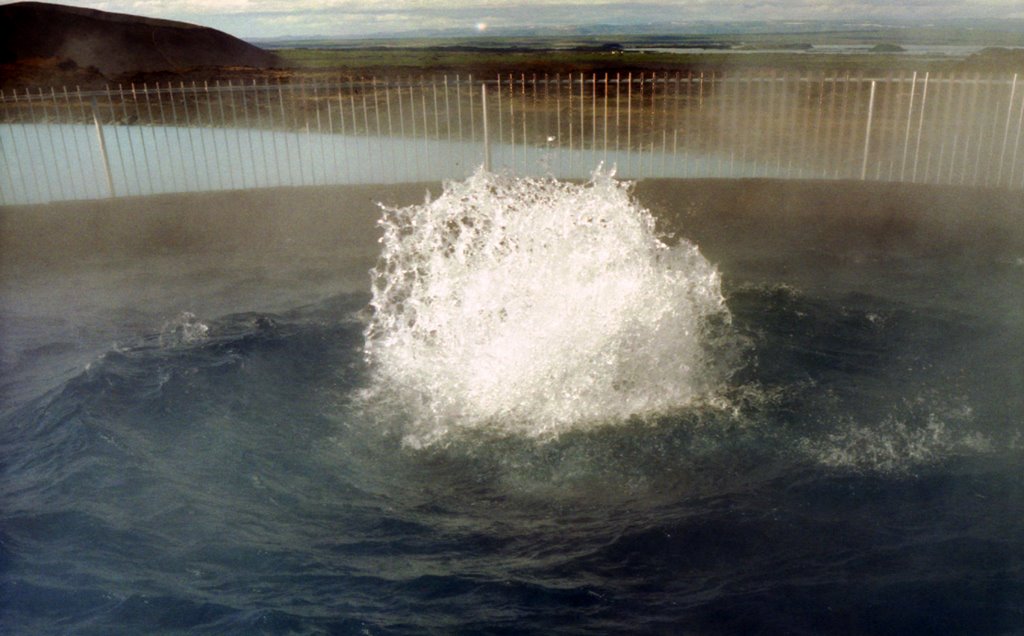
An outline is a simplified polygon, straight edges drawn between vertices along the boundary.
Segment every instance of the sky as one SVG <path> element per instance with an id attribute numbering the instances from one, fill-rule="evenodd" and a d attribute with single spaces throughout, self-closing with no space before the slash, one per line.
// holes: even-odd
<path id="1" fill-rule="evenodd" d="M 318 35 L 353 37 L 427 29 L 445 29 L 472 35 L 498 28 L 532 26 L 542 27 L 591 24 L 684 23 L 688 21 L 732 21 L 867 20 L 881 22 L 895 20 L 929 21 L 949 18 L 1024 19 L 1024 0 L 456 0 L 64 0 L 61 4 L 189 22 L 215 28 L 242 38 L 263 38 Z"/>

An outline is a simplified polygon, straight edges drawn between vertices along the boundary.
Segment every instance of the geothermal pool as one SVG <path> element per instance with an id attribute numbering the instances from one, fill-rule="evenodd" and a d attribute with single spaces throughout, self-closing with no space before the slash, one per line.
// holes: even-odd
<path id="1" fill-rule="evenodd" d="M 5 633 L 966 633 L 1004 633 L 1024 630 L 1024 372 L 1024 237 L 1019 197 L 991 190 L 776 181 L 657 181 L 628 186 L 604 174 L 583 185 L 478 174 L 465 181 L 438 185 L 288 190 L 145 198 L 4 210 L 0 443 L 0 626 Z"/>

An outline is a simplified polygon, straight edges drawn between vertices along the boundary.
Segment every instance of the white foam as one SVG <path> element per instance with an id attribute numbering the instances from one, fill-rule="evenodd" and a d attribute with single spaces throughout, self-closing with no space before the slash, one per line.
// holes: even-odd
<path id="1" fill-rule="evenodd" d="M 993 442 L 980 432 L 970 430 L 969 425 L 973 418 L 971 409 L 965 406 L 958 408 L 939 408 L 932 404 L 937 410 L 923 414 L 905 413 L 890 415 L 877 425 L 869 426 L 847 423 L 835 432 L 821 439 L 801 441 L 800 448 L 823 466 L 862 472 L 891 473 L 903 473 L 914 468 L 938 462 L 953 456 L 992 452 Z"/>
<path id="2" fill-rule="evenodd" d="M 167 322 L 162 327 L 159 340 L 162 347 L 169 347 L 192 344 L 205 341 L 209 333 L 209 326 L 197 318 L 192 312 L 184 311 L 174 319 Z"/>
<path id="3" fill-rule="evenodd" d="M 366 354 L 375 378 L 370 400 L 400 402 L 408 417 L 404 440 L 411 445 L 429 444 L 461 430 L 482 430 L 545 437 L 573 428 L 599 425 L 682 407 L 713 392 L 720 382 L 719 362 L 707 352 L 709 325 L 729 323 L 717 272 L 687 240 L 669 246 L 657 236 L 653 216 L 631 199 L 628 185 L 599 170 L 587 184 L 579 185 L 548 179 L 513 178 L 479 171 L 466 181 L 447 183 L 440 198 L 407 208 L 385 208 L 380 224 L 384 231 L 380 261 L 372 273 L 372 316 L 366 331 Z"/>

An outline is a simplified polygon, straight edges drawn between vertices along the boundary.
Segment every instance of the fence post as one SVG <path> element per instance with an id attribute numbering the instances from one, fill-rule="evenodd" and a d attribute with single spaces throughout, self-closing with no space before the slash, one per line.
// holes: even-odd
<path id="1" fill-rule="evenodd" d="M 115 197 L 116 195 L 111 172 L 102 125 L 100 120 L 96 98 L 94 96 L 91 101 L 91 106 L 99 147 L 101 157 L 104 169 L 110 197 Z"/>
<path id="2" fill-rule="evenodd" d="M 483 167 L 486 172 L 491 172 L 491 155 L 488 124 L 487 105 L 487 97 L 486 84 L 481 82 L 482 104 L 483 138 Z"/>
<path id="3" fill-rule="evenodd" d="M 867 171 L 868 158 L 870 147 L 870 139 L 872 124 L 874 103 L 876 91 L 876 80 L 871 81 L 867 120 L 866 125 L 864 150 L 863 157 L 861 175 L 861 180 L 865 180 Z"/>
<path id="4" fill-rule="evenodd" d="M 1016 72 L 1012 78 L 1009 95 L 1006 120 L 998 165 L 998 172 L 996 182 L 997 186 L 1001 181 L 1006 153 L 1012 116 L 1014 96 L 1015 97 L 1018 75 Z"/>

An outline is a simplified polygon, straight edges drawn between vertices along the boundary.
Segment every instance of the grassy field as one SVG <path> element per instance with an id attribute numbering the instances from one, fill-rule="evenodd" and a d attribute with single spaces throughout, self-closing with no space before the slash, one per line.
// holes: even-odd
<path id="1" fill-rule="evenodd" d="M 787 50 L 742 52 L 686 53 L 568 49 L 537 50 L 525 47 L 504 48 L 477 47 L 470 50 L 457 46 L 426 47 L 422 46 L 368 46 L 360 48 L 287 48 L 275 50 L 287 68 L 308 72 L 334 72 L 342 74 L 390 76 L 412 74 L 471 74 L 482 77 L 511 73 L 537 74 L 646 71 L 669 72 L 742 70 L 747 71 L 826 71 L 838 69 L 851 72 L 882 73 L 909 71 L 1015 72 L 1024 71 L 1024 56 L 996 50 L 982 53 L 963 59 L 947 59 L 886 53 L 823 54 Z"/>
<path id="2" fill-rule="evenodd" d="M 844 73 L 882 76 L 916 71 L 934 73 L 1024 75 L 1024 28 L 985 32 L 929 27 L 909 27 L 896 31 L 891 29 L 794 33 L 661 34 L 459 38 L 445 37 L 364 40 L 276 40 L 259 43 L 277 53 L 279 61 L 273 68 L 207 67 L 158 72 L 137 72 L 105 77 L 92 68 L 65 68 L 55 57 L 0 66 L 0 89 L 9 90 L 55 86 L 79 87 L 99 91 L 107 86 L 189 82 L 252 81 L 288 82 L 293 78 L 352 78 L 458 75 L 491 79 L 498 75 L 553 76 L 557 74 L 676 73 Z M 900 53 L 900 45 L 982 45 L 990 48 L 965 57 Z M 825 45 L 866 47 L 843 53 L 822 52 Z M 702 49 L 683 53 L 656 49 Z M 867 52 L 873 46 L 894 52 Z"/>

